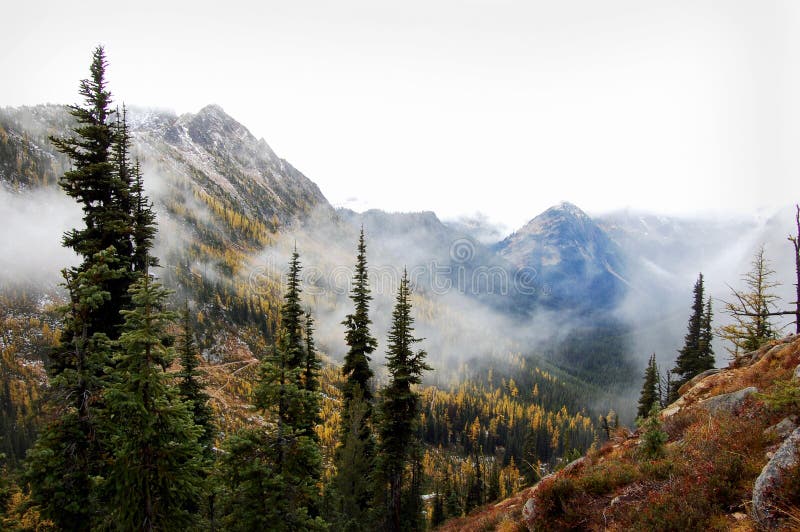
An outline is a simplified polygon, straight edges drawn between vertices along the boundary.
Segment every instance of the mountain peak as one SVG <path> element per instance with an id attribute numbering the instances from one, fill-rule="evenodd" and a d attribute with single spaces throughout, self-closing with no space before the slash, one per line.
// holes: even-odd
<path id="1" fill-rule="evenodd" d="M 197 115 L 214 115 L 218 116 L 221 115 L 230 118 L 230 117 L 224 110 L 220 105 L 212 103 L 205 106 L 198 111 Z"/>
<path id="2" fill-rule="evenodd" d="M 625 268 L 617 247 L 587 214 L 572 203 L 561 202 L 535 217 L 524 226 L 497 245 L 500 255 L 516 266 L 533 268 L 541 282 L 553 286 L 553 296 L 573 306 L 581 303 L 573 298 L 575 293 L 591 294 L 593 302 L 604 302 L 608 305 L 619 300 L 625 290 L 626 281 L 623 276 Z"/>
<path id="3" fill-rule="evenodd" d="M 558 214 L 565 215 L 583 220 L 590 220 L 590 217 L 581 209 L 573 203 L 567 201 L 563 201 L 549 208 L 534 219 L 544 216 Z"/>
<path id="4" fill-rule="evenodd" d="M 594 232 L 596 228 L 594 221 L 582 210 L 575 205 L 566 201 L 560 203 L 549 208 L 529 221 L 529 222 L 516 232 L 520 234 L 540 234 L 549 233 L 554 231 L 561 232 L 568 228 L 570 233 L 578 233 L 585 234 Z"/>

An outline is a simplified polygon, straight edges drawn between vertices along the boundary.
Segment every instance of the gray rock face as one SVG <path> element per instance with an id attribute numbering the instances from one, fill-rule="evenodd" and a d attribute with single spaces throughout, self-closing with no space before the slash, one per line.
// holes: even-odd
<path id="1" fill-rule="evenodd" d="M 766 528 L 774 528 L 778 525 L 779 514 L 776 509 L 775 491 L 782 485 L 785 470 L 798 464 L 800 460 L 800 428 L 796 428 L 784 441 L 774 455 L 763 469 L 756 481 L 753 489 L 752 508 L 751 512 L 753 519 Z"/>
<path id="2" fill-rule="evenodd" d="M 768 436 L 774 436 L 780 439 L 786 439 L 797 427 L 797 416 L 793 415 L 785 418 L 777 424 L 765 429 L 764 434 Z"/>
<path id="3" fill-rule="evenodd" d="M 795 370 L 794 373 L 794 379 L 796 379 L 800 380 L 800 365 L 798 365 Z"/>
<path id="4" fill-rule="evenodd" d="M 749 387 L 731 393 L 715 396 L 707 399 L 699 403 L 699 406 L 713 414 L 720 412 L 734 413 L 739 410 L 748 396 L 759 391 L 754 387 Z"/>

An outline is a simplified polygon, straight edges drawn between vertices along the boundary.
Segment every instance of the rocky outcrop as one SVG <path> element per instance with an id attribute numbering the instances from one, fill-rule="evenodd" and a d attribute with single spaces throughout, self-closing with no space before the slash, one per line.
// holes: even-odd
<path id="1" fill-rule="evenodd" d="M 569 463 L 561 470 L 545 476 L 531 489 L 528 495 L 529 496 L 522 509 L 522 515 L 525 523 L 530 526 L 536 519 L 536 504 L 535 495 L 538 488 L 542 482 L 553 477 L 561 475 L 566 475 L 577 470 L 585 465 L 588 460 L 586 456 L 583 456 Z"/>
<path id="2" fill-rule="evenodd" d="M 780 515 L 778 509 L 777 494 L 785 480 L 785 471 L 797 465 L 800 460 L 800 428 L 796 428 L 784 441 L 764 468 L 754 484 L 751 515 L 759 524 L 769 529 L 777 527 Z"/>
<path id="3" fill-rule="evenodd" d="M 796 415 L 792 415 L 785 418 L 778 423 L 764 430 L 764 434 L 770 437 L 774 437 L 780 440 L 787 438 L 797 427 L 798 418 Z"/>
<path id="4" fill-rule="evenodd" d="M 720 412 L 726 412 L 732 414 L 737 413 L 741 408 L 747 398 L 754 393 L 758 392 L 757 388 L 751 386 L 734 392 L 711 397 L 700 402 L 698 406 L 706 410 L 712 414 L 716 414 Z"/>
<path id="5" fill-rule="evenodd" d="M 702 372 L 691 379 L 681 386 L 678 391 L 678 394 L 682 396 L 689 390 L 693 388 L 697 384 L 708 376 L 716 374 L 723 370 L 714 368 Z"/>
<path id="6" fill-rule="evenodd" d="M 795 335 L 791 335 L 781 339 L 774 340 L 758 349 L 741 355 L 735 359 L 732 365 L 734 367 L 743 367 L 751 365 L 757 362 L 763 358 L 773 358 L 780 357 L 785 349 L 791 349 L 790 345 L 797 339 Z"/>

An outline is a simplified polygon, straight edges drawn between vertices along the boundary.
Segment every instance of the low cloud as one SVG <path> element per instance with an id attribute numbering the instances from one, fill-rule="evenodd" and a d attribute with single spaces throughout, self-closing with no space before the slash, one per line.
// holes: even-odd
<path id="1" fill-rule="evenodd" d="M 0 249 L 4 250 L 0 256 L 0 283 L 14 285 L 31 284 L 53 286 L 61 281 L 61 269 L 78 263 L 78 258 L 71 249 L 65 248 L 61 245 L 62 236 L 65 232 L 82 224 L 80 207 L 60 190 L 42 189 L 31 192 L 14 193 L 0 187 L 0 218 L 3 222 L 0 226 Z"/>

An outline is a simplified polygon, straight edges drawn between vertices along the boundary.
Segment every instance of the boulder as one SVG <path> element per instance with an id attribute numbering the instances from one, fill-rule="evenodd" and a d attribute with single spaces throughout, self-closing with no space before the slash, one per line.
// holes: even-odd
<path id="1" fill-rule="evenodd" d="M 794 379 L 796 379 L 800 380 L 800 363 L 795 369 L 793 376 L 794 376 Z"/>
<path id="2" fill-rule="evenodd" d="M 753 491 L 751 515 L 760 525 L 768 529 L 772 529 L 777 527 L 780 515 L 777 509 L 776 490 L 780 488 L 784 480 L 784 471 L 797 465 L 800 460 L 800 428 L 796 428 L 784 441 L 766 465 L 756 480 Z"/>
<path id="3" fill-rule="evenodd" d="M 700 373 L 685 383 L 679 388 L 678 393 L 681 396 L 685 394 L 689 390 L 692 388 L 699 382 L 708 376 L 719 373 L 721 369 L 714 368 L 707 370 Z"/>
<path id="4" fill-rule="evenodd" d="M 574 460 L 566 465 L 562 470 L 562 474 L 566 474 L 574 470 L 583 466 L 587 461 L 586 455 L 575 460 Z"/>
<path id="5" fill-rule="evenodd" d="M 758 389 L 754 387 L 748 387 L 731 393 L 715 396 L 702 401 L 697 405 L 713 414 L 721 412 L 735 413 L 740 409 L 747 397 L 754 393 L 758 392 Z"/>
<path id="6" fill-rule="evenodd" d="M 528 523 L 534 519 L 535 515 L 535 498 L 529 498 L 524 505 L 522 511 L 522 515 L 525 522 Z"/>
<path id="7" fill-rule="evenodd" d="M 781 440 L 786 438 L 798 427 L 797 422 L 798 419 L 796 415 L 792 415 L 785 418 L 778 423 L 764 430 L 764 434 L 769 437 L 775 437 Z"/>

